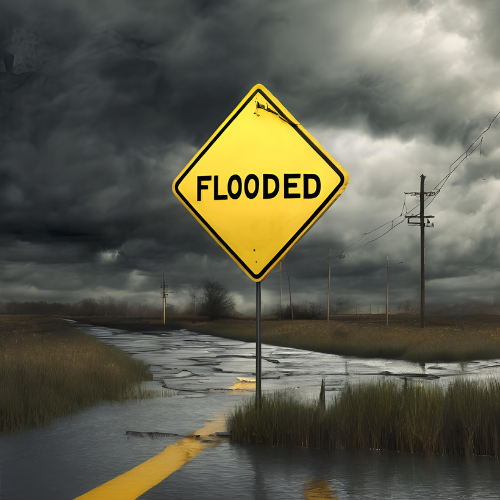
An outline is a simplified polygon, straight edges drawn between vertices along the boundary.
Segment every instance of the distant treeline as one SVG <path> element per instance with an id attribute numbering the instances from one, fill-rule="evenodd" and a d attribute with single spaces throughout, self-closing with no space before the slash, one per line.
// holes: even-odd
<path id="1" fill-rule="evenodd" d="M 126 300 L 117 300 L 105 297 L 98 300 L 93 298 L 85 298 L 75 303 L 69 303 L 38 301 L 28 301 L 22 302 L 12 300 L 5 303 L 0 303 L 0 313 L 19 314 L 45 314 L 75 316 L 104 316 L 159 317 L 163 315 L 161 305 L 146 304 L 146 301 L 131 303 Z M 180 309 L 176 306 L 167 303 L 167 312 L 168 316 L 181 314 L 206 316 L 212 319 L 232 317 L 235 313 L 235 302 L 233 294 L 219 282 L 208 281 L 199 285 L 193 286 L 189 292 L 190 300 L 186 307 Z M 495 303 L 469 302 L 434 306 L 428 301 L 426 310 L 428 315 L 451 315 L 500 314 L 500 304 Z M 307 301 L 303 303 L 292 303 L 293 319 L 326 319 L 326 306 L 313 302 Z M 419 297 L 398 303 L 394 308 L 390 308 L 390 314 L 398 313 L 418 314 L 420 310 L 420 304 Z M 356 308 L 347 300 L 333 302 L 330 308 L 330 315 L 356 314 Z M 385 306 L 371 306 L 359 303 L 358 314 L 377 313 L 385 314 Z M 281 313 L 282 319 L 291 319 L 291 309 L 289 304 L 283 303 Z M 277 318 L 281 317 L 279 304 L 271 307 L 272 313 Z"/>
<path id="2" fill-rule="evenodd" d="M 292 319 L 291 311 L 293 310 L 293 319 L 299 320 L 299 319 L 303 320 L 322 319 L 326 318 L 326 307 L 316 303 L 307 301 L 306 303 L 292 304 L 292 310 L 289 305 L 282 305 L 281 316 L 284 320 Z M 274 310 L 274 315 L 278 317 L 280 316 L 279 306 Z"/>
<path id="3" fill-rule="evenodd" d="M 160 317 L 162 313 L 161 307 L 153 307 L 149 306 L 145 303 L 139 303 L 132 304 L 125 300 L 115 300 L 111 298 L 107 298 L 99 300 L 92 298 L 85 298 L 80 301 L 75 303 L 64 303 L 41 301 L 29 301 L 23 302 L 11 301 L 3 304 L 3 311 L 10 314 L 46 314 L 76 316 L 141 316 Z M 177 313 L 175 306 L 166 304 L 169 315 Z"/>
<path id="4" fill-rule="evenodd" d="M 431 314 L 440 315 L 448 315 L 452 316 L 457 315 L 465 315 L 488 314 L 495 315 L 500 313 L 500 304 L 496 303 L 491 304 L 479 302 L 464 302 L 460 303 L 429 307 L 426 306 L 426 310 Z"/>

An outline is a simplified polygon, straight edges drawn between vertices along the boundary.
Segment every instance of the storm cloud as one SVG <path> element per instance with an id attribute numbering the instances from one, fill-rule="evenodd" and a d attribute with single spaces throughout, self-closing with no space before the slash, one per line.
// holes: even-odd
<path id="1" fill-rule="evenodd" d="M 405 223 L 365 246 L 395 224 L 363 236 L 416 204 L 417 199 L 403 193 L 419 190 L 419 176 L 424 172 L 428 191 L 449 173 L 449 165 L 474 141 L 500 109 L 499 12 L 494 2 L 370 1 L 195 1 L 173 2 L 110 0 L 87 2 L 5 0 L 0 10 L 0 300 L 77 300 L 86 296 L 159 300 L 159 280 L 164 272 L 179 304 L 186 299 L 188 286 L 204 278 L 217 278 L 237 293 L 240 310 L 252 309 L 254 285 L 172 195 L 171 182 L 255 83 L 264 83 L 350 174 L 351 181 L 344 194 L 285 259 L 295 300 L 325 302 L 329 249 L 335 257 L 343 250 L 346 259 L 332 259 L 333 302 L 343 300 L 363 304 L 384 305 L 386 255 L 391 260 L 391 303 L 414 297 L 419 291 L 419 230 Z M 496 120 L 477 149 L 453 174 L 429 208 L 437 226 L 427 231 L 426 258 L 429 300 L 434 303 L 473 300 L 495 302 L 499 267 L 499 129 Z M 264 302 L 274 305 L 279 299 L 279 276 L 276 269 L 263 283 Z"/>

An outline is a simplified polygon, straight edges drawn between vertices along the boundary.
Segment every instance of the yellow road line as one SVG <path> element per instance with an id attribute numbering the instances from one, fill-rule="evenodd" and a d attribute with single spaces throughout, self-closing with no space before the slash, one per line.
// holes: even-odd
<path id="1" fill-rule="evenodd" d="M 217 440 L 207 443 L 202 440 L 212 433 L 224 430 L 223 420 L 219 418 L 209 423 L 203 428 L 193 434 L 201 436 L 198 438 L 189 436 L 178 441 L 172 445 L 167 446 L 162 452 L 127 472 L 78 497 L 78 500 L 134 500 L 147 491 L 162 481 L 171 474 L 176 471 L 210 445 L 218 444 Z"/>
<path id="2" fill-rule="evenodd" d="M 304 492 L 304 498 L 307 500 L 338 500 L 338 496 L 331 488 L 328 482 L 323 479 L 319 479 L 308 483 Z"/>
<path id="3" fill-rule="evenodd" d="M 252 379 L 243 379 L 239 377 L 238 378 L 239 382 L 237 382 L 230 387 L 228 388 L 231 390 L 236 391 L 247 390 L 245 391 L 255 390 L 256 386 L 256 384 L 255 379 L 251 380 Z"/>

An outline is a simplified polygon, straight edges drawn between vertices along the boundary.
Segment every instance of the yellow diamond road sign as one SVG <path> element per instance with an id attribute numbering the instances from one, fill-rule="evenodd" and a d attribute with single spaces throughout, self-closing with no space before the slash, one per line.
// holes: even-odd
<path id="1" fill-rule="evenodd" d="M 186 207 L 252 280 L 260 282 L 342 193 L 349 181 L 349 175 L 296 120 L 280 102 L 263 85 L 256 85 L 251 90 L 176 178 L 173 184 L 173 192 Z"/>

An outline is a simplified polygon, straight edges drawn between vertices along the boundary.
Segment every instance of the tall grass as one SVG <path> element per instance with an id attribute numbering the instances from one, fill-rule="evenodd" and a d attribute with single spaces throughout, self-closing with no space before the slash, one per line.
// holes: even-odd
<path id="1" fill-rule="evenodd" d="M 500 451 L 500 382 L 496 380 L 477 382 L 457 380 L 445 389 L 437 385 L 416 385 L 400 386 L 393 382 L 348 387 L 324 410 L 319 403 L 298 401 L 286 393 L 277 393 L 263 396 L 261 409 L 257 412 L 253 401 L 236 408 L 226 421 L 234 442 L 277 445 L 306 446 L 320 448 L 379 449 L 428 454 L 477 455 L 498 456 Z"/>
<path id="2" fill-rule="evenodd" d="M 53 332 L 49 324 L 26 324 L 21 328 L 17 323 L 17 331 L 0 336 L 0 432 L 6 433 L 32 427 L 46 425 L 54 418 L 66 416 L 104 400 L 109 401 L 121 401 L 131 397 L 138 398 L 151 396 L 150 391 L 142 391 L 139 386 L 140 381 L 152 379 L 146 364 L 113 347 L 105 345 L 93 338 L 75 330 L 69 325 L 58 325 L 52 320 Z"/>
<path id="3" fill-rule="evenodd" d="M 489 317 L 483 320 L 475 317 L 467 318 L 470 324 L 454 325 L 455 318 L 433 318 L 425 329 L 421 328 L 409 318 L 392 319 L 388 329 L 385 325 L 385 315 L 384 322 L 365 317 L 356 321 L 352 318 L 327 321 L 266 321 L 262 323 L 262 343 L 340 355 L 374 358 L 402 359 L 415 362 L 466 361 L 481 359 L 494 359 L 500 357 L 500 317 Z M 255 342 L 255 323 L 251 321 L 222 321 L 205 324 L 186 324 L 184 327 L 194 331 L 251 342 Z"/>

